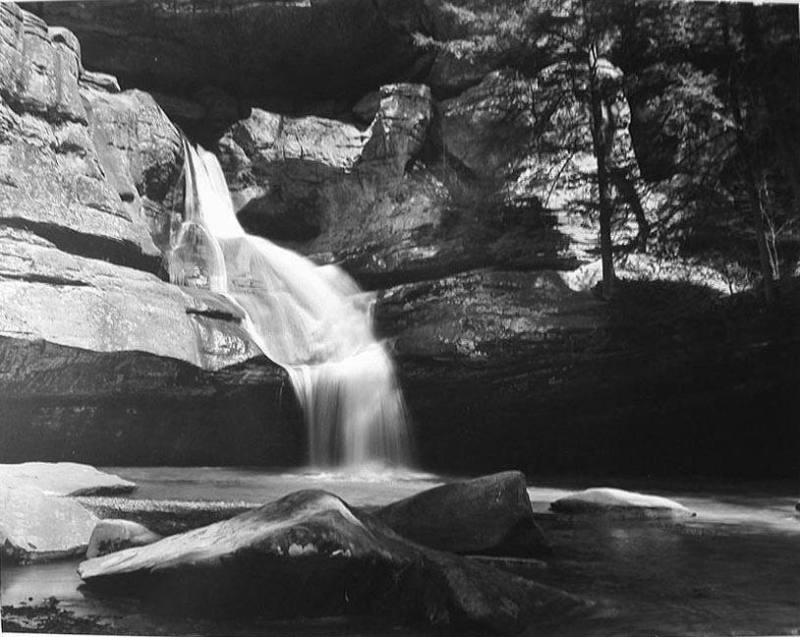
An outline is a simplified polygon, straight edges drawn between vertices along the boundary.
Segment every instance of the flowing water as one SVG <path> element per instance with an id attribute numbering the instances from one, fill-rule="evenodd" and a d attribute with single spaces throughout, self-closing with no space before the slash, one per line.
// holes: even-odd
<path id="1" fill-rule="evenodd" d="M 201 286 L 229 296 L 246 312 L 248 330 L 264 354 L 287 370 L 304 414 L 308 432 L 310 463 L 314 466 L 342 465 L 362 468 L 370 464 L 404 465 L 409 461 L 410 442 L 405 405 L 386 346 L 375 338 L 372 327 L 372 295 L 363 292 L 343 270 L 335 266 L 317 266 L 308 259 L 259 237 L 247 234 L 237 220 L 222 170 L 214 154 L 185 144 L 186 168 L 185 219 L 178 231 L 169 261 L 170 278 L 175 284 Z"/>
<path id="2" fill-rule="evenodd" d="M 549 502 L 577 488 L 602 485 L 556 482 L 552 487 L 529 487 L 533 508 L 554 549 L 545 566 L 537 562 L 525 574 L 538 581 L 579 594 L 595 604 L 588 613 L 531 627 L 524 635 L 607 637 L 619 635 L 707 635 L 800 634 L 800 515 L 795 511 L 796 485 L 724 485 L 700 490 L 694 485 L 665 489 L 647 482 L 614 485 L 672 497 L 697 512 L 697 517 L 678 522 L 567 518 L 548 513 Z M 39 604 L 52 595 L 59 600 L 58 606 L 79 616 L 96 618 L 104 633 L 115 634 L 235 635 L 240 637 L 267 634 L 279 637 L 365 636 L 380 637 L 420 637 L 436 633 L 386 624 L 376 620 L 334 618 L 277 622 L 257 619 L 216 620 L 153 615 L 134 600 L 98 598 L 79 588 L 75 559 L 61 562 L 20 567 L 4 565 L 0 572 L 0 599 L 3 605 Z M 150 506 L 157 501 L 262 503 L 302 488 L 324 488 L 357 505 L 387 503 L 448 480 L 442 476 L 398 472 L 388 475 L 376 472 L 357 475 L 331 472 L 271 473 L 255 469 L 209 468 L 111 468 L 114 472 L 141 485 L 131 497 Z"/>

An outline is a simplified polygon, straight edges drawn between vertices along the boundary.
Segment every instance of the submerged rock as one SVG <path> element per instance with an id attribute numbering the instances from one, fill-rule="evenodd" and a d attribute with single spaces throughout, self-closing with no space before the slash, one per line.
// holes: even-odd
<path id="1" fill-rule="evenodd" d="M 623 517 L 648 518 L 693 517 L 694 513 L 679 503 L 663 497 L 643 494 L 610 488 L 592 488 L 584 491 L 567 496 L 552 503 L 550 508 L 557 513 L 571 514 L 610 515 Z"/>
<path id="2" fill-rule="evenodd" d="M 141 524 L 129 520 L 115 519 L 101 520 L 95 527 L 90 538 L 86 554 L 87 559 L 97 557 L 128 548 L 151 544 L 163 538 Z"/>
<path id="3" fill-rule="evenodd" d="M 88 465 L 68 462 L 51 463 L 45 462 L 28 462 L 17 464 L 0 464 L 0 483 L 7 487 L 36 487 L 48 495 L 73 496 L 104 495 L 129 493 L 136 488 L 136 484 L 113 474 L 102 472 Z"/>
<path id="4" fill-rule="evenodd" d="M 580 600 L 563 592 L 455 556 L 421 547 L 405 540 L 368 515 L 360 515 L 338 497 L 320 490 L 300 491 L 236 517 L 144 546 L 85 561 L 79 567 L 79 574 L 95 592 L 136 594 L 156 604 L 168 600 L 169 610 L 219 615 L 256 614 L 271 617 L 377 613 L 395 616 L 407 621 L 516 634 L 535 619 L 556 618 L 581 605 Z"/>
<path id="5" fill-rule="evenodd" d="M 2 555 L 18 562 L 29 562 L 60 558 L 83 553 L 86 549 L 97 518 L 78 503 L 70 499 L 47 494 L 35 487 L 10 487 L 4 484 L 0 486 L 0 543 Z"/>
<path id="6" fill-rule="evenodd" d="M 418 543 L 432 548 L 460 553 L 483 553 L 520 557 L 540 554 L 548 549 L 543 533 L 534 521 L 524 475 L 514 470 L 465 481 L 446 484 L 423 492 L 381 508 L 374 513 L 375 517 L 401 535 Z"/>

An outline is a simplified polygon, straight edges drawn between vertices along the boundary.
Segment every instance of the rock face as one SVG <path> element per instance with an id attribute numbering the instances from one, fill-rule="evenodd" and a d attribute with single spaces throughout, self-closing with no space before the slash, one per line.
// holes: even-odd
<path id="1" fill-rule="evenodd" d="M 87 114 L 79 91 L 80 51 L 77 39 L 69 31 L 48 28 L 41 20 L 11 4 L 2 6 L 0 25 L 2 31 L 2 61 L 0 65 L 0 117 L 3 132 L 0 149 L 0 221 L 5 226 L 35 228 L 40 235 L 69 251 L 89 256 L 102 256 L 116 263 L 153 270 L 157 268 L 160 255 L 146 229 L 121 206 L 119 197 L 106 181 L 101 164 L 87 127 Z"/>
<path id="2" fill-rule="evenodd" d="M 0 487 L 0 541 L 3 557 L 20 562 L 28 562 L 60 558 L 84 553 L 97 518 L 75 501 L 66 498 L 49 495 L 35 487 L 9 487 L 4 484 Z"/>
<path id="3" fill-rule="evenodd" d="M 0 300 L 0 396 L 3 402 L 2 457 L 7 461 L 35 458 L 129 463 L 154 460 L 153 447 L 164 462 L 182 463 L 205 453 L 208 462 L 214 444 L 236 457 L 235 436 L 219 431 L 220 413 L 207 407 L 210 398 L 240 414 L 231 420 L 234 431 L 256 440 L 254 456 L 297 452 L 298 437 L 289 434 L 296 412 L 289 393 L 282 407 L 284 372 L 262 358 L 255 373 L 248 362 L 261 355 L 242 326 L 242 313 L 225 300 L 200 290 L 181 290 L 159 278 L 174 216 L 181 211 L 181 158 L 179 133 L 149 95 L 134 90 L 121 93 L 113 78 L 83 71 L 78 41 L 68 30 L 47 27 L 39 18 L 10 3 L 0 6 Z M 273 419 L 275 427 L 264 434 L 263 418 Z"/>
<path id="4" fill-rule="evenodd" d="M 381 87 L 377 110 L 366 132 L 350 124 L 316 117 L 292 118 L 254 109 L 249 118 L 234 125 L 220 140 L 221 158 L 241 221 L 251 231 L 288 244 L 322 261 L 339 261 L 363 281 L 387 276 L 393 279 L 413 277 L 433 269 L 452 266 L 450 262 L 464 258 L 462 246 L 447 236 L 446 215 L 450 194 L 436 174 L 418 161 L 433 117 L 433 100 L 426 85 L 397 84 Z"/>
<path id="5" fill-rule="evenodd" d="M 163 537 L 151 531 L 142 525 L 128 520 L 114 519 L 104 519 L 97 523 L 90 537 L 86 554 L 86 558 L 93 558 L 133 547 L 149 545 L 159 540 Z"/>
<path id="6" fill-rule="evenodd" d="M 99 471 L 91 466 L 73 463 L 60 463 L 28 462 L 23 464 L 0 465 L 0 483 L 7 487 L 27 486 L 38 488 L 47 495 L 70 496 L 106 495 L 130 493 L 136 488 L 136 484 L 115 475 Z"/>
<path id="7" fill-rule="evenodd" d="M 374 513 L 376 518 L 402 536 L 420 544 L 436 549 L 460 553 L 529 557 L 546 551 L 547 546 L 542 532 L 534 521 L 524 475 L 518 472 L 506 472 L 466 481 L 446 484 L 383 507 Z"/>
<path id="8" fill-rule="evenodd" d="M 593 488 L 559 499 L 552 503 L 550 507 L 554 512 L 572 515 L 597 515 L 619 517 L 646 518 L 673 518 L 690 517 L 696 515 L 682 505 L 667 498 L 608 488 Z"/>
<path id="9" fill-rule="evenodd" d="M 124 85 L 187 95 L 201 87 L 212 86 L 226 91 L 241 100 L 276 96 L 288 104 L 300 97 L 307 98 L 351 95 L 412 69 L 420 55 L 412 43 L 411 32 L 422 26 L 420 11 L 423 3 L 371 2 L 364 0 L 341 0 L 325 3 L 240 3 L 231 1 L 209 4 L 194 0 L 183 0 L 179 2 L 144 6 L 132 1 L 96 8 L 74 2 L 38 7 L 39 14 L 49 22 L 66 26 L 77 34 L 92 67 L 120 76 Z"/>
<path id="10" fill-rule="evenodd" d="M 124 208 L 145 227 L 162 253 L 169 249 L 169 241 L 173 215 L 182 208 L 182 192 L 181 173 L 183 160 L 180 133 L 149 94 L 134 90 L 121 93 L 116 87 L 106 88 L 81 77 L 81 94 L 89 118 L 89 130 L 108 181 L 118 194 Z"/>
<path id="11" fill-rule="evenodd" d="M 40 16 L 78 31 L 86 66 L 120 75 L 121 80 L 82 68 L 77 38 L 10 4 L 0 5 L 0 394 L 3 403 L 2 460 L 75 459 L 101 463 L 302 463 L 302 430 L 286 374 L 262 357 L 244 332 L 240 313 L 221 297 L 167 285 L 162 259 L 181 206 L 180 134 L 162 109 L 193 138 L 220 154 L 243 225 L 325 263 L 339 262 L 377 296 L 378 329 L 394 346 L 424 465 L 449 470 L 497 470 L 510 466 L 549 471 L 650 471 L 657 462 L 663 472 L 796 473 L 796 447 L 779 441 L 796 438 L 794 377 L 796 304 L 789 299 L 782 318 L 768 319 L 747 299 L 716 306 L 708 288 L 723 294 L 726 276 L 695 268 L 695 276 L 665 277 L 661 256 L 621 270 L 621 299 L 610 305 L 593 298 L 598 231 L 591 202 L 595 166 L 583 103 L 570 97 L 569 74 L 541 51 L 554 49 L 546 34 L 524 43 L 497 26 L 498 15 L 516 15 L 514 5 L 495 11 L 474 0 L 446 2 L 331 0 L 327 2 L 205 3 L 182 0 L 172 3 L 45 3 L 32 6 Z M 615 96 L 614 164 L 637 184 L 654 175 L 641 136 L 654 141 L 635 95 L 630 109 L 621 93 Z M 636 238 L 635 205 L 615 183 L 616 243 L 623 246 Z M 755 463 L 749 422 L 767 420 L 774 429 Z M 638 189 L 645 218 L 659 205 L 657 189 Z"/>
<path id="12" fill-rule="evenodd" d="M 494 268 L 397 286 L 380 294 L 376 309 L 378 332 L 392 342 L 411 411 L 418 423 L 416 437 L 421 465 L 434 467 L 446 457 L 450 471 L 499 471 L 511 465 L 537 471 L 570 473 L 580 466 L 614 475 L 622 465 L 635 472 L 686 473 L 760 471 L 793 466 L 798 437 L 790 413 L 799 402 L 791 390 L 796 350 L 791 338 L 796 298 L 784 318 L 771 325 L 763 323 L 756 298 L 719 301 L 706 288 L 679 283 L 625 284 L 615 305 L 604 304 L 589 291 L 573 292 L 557 273 L 502 271 Z M 746 424 L 764 410 L 779 439 L 791 441 L 786 448 L 769 438 L 770 451 L 749 454 L 756 439 Z M 753 369 L 767 381 L 753 384 Z"/>
<path id="13" fill-rule="evenodd" d="M 153 600 L 169 600 L 169 607 L 221 614 L 255 613 L 270 616 L 293 616 L 373 612 L 446 627 L 517 634 L 535 619 L 555 618 L 581 605 L 574 597 L 486 566 L 476 566 L 460 558 L 410 544 L 368 516 L 359 517 L 345 502 L 331 494 L 319 491 L 300 491 L 229 520 L 150 544 L 81 563 L 78 573 L 92 589 L 102 594 L 120 587 Z M 314 587 L 307 587 L 308 578 L 313 577 Z"/>

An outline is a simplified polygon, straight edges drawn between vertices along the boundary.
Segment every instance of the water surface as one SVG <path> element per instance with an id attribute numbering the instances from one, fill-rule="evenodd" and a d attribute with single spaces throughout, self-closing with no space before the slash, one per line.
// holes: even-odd
<path id="1" fill-rule="evenodd" d="M 548 512 L 549 502 L 578 488 L 607 484 L 571 480 L 530 486 L 529 493 L 537 518 L 555 548 L 544 569 L 533 564 L 527 574 L 539 581 L 583 596 L 595 602 L 588 614 L 530 628 L 528 635 L 581 635 L 604 637 L 619 635 L 709 635 L 800 634 L 800 518 L 794 508 L 798 494 L 785 484 L 665 487 L 648 481 L 615 485 L 674 498 L 697 513 L 696 517 L 679 521 L 566 518 Z M 232 622 L 155 617 L 143 611 L 135 600 L 95 599 L 78 589 L 77 560 L 21 567 L 3 566 L 0 580 L 2 605 L 37 604 L 54 595 L 60 602 L 59 606 L 81 616 L 97 616 L 108 621 L 108 632 L 148 634 L 271 635 L 284 636 L 422 636 L 425 631 L 385 625 L 366 619 L 327 619 L 281 622 L 254 620 Z M 112 468 L 108 469 L 140 484 L 133 500 L 261 504 L 302 488 L 321 488 L 336 493 L 354 505 L 383 504 L 449 480 L 445 477 L 421 473 L 372 471 L 360 475 L 314 472 L 269 473 L 256 468 Z"/>

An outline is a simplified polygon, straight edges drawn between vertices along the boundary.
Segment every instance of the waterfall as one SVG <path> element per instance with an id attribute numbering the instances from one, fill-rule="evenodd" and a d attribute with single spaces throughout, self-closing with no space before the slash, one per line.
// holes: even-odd
<path id="1" fill-rule="evenodd" d="M 246 233 L 236 217 L 222 169 L 213 154 L 184 142 L 186 165 L 185 215 L 169 257 L 170 278 L 175 284 L 202 286 L 227 295 L 245 310 L 248 331 L 264 354 L 287 370 L 304 415 L 308 438 L 310 463 L 314 466 L 388 464 L 406 464 L 410 445 L 405 404 L 397 382 L 393 364 L 384 344 L 375 339 L 372 327 L 372 309 L 374 295 L 363 292 L 343 270 L 335 266 L 317 266 L 308 259 L 261 238 Z"/>

